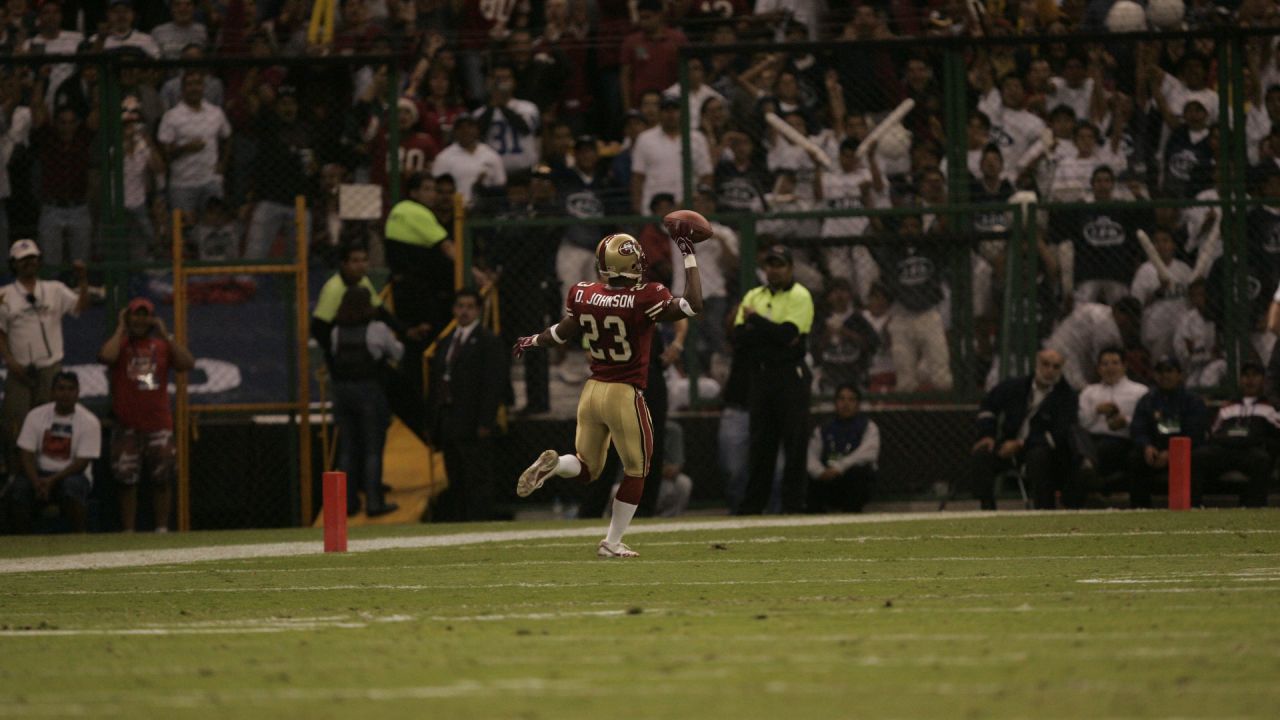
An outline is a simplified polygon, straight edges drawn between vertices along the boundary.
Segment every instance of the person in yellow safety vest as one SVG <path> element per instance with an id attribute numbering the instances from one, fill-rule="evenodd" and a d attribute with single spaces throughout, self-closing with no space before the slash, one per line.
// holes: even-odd
<path id="1" fill-rule="evenodd" d="M 394 306 L 401 321 L 411 326 L 424 322 L 430 324 L 430 337 L 438 335 L 448 323 L 452 314 L 454 280 L 453 242 L 430 208 L 436 198 L 434 180 L 426 172 L 411 175 L 406 184 L 406 197 L 392 208 L 385 226 L 385 255 L 391 275 Z"/>

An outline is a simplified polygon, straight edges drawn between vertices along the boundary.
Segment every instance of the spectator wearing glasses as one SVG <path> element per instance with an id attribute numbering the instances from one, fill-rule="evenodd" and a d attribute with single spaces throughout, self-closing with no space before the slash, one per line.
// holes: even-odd
<path id="1" fill-rule="evenodd" d="M 61 317 L 69 313 L 78 316 L 89 304 L 87 273 L 83 263 L 76 262 L 77 291 L 73 292 L 61 282 L 40 280 L 41 252 L 33 240 L 21 239 L 10 248 L 10 267 L 17 279 L 0 289 L 0 352 L 8 371 L 4 387 L 4 400 L 1 412 L 7 437 L 4 449 L 10 471 L 17 469 L 15 446 L 16 434 L 28 412 L 35 406 L 48 402 L 54 377 L 60 370 L 64 352 Z"/>

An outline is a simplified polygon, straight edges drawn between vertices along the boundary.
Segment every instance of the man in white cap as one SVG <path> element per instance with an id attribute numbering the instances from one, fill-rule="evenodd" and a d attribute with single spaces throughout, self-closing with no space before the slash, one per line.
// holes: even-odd
<path id="1" fill-rule="evenodd" d="M 90 304 L 85 263 L 78 261 L 73 264 L 78 288 L 75 293 L 61 282 L 40 280 L 41 251 L 32 239 L 19 239 L 10 248 L 10 268 L 16 280 L 0 289 L 0 355 L 8 370 L 4 386 L 4 398 L 0 415 L 5 435 L 4 453 L 10 472 L 17 468 L 15 446 L 17 433 L 26 415 L 33 407 L 49 402 L 53 378 L 60 371 L 64 352 L 62 317 L 69 313 L 77 316 Z"/>

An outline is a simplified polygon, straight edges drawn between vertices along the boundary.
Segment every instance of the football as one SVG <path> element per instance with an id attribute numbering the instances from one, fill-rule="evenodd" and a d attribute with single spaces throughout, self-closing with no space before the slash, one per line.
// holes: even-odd
<path id="1" fill-rule="evenodd" d="M 693 243 L 700 243 L 711 237 L 713 233 L 710 223 L 705 217 L 696 211 L 688 210 L 676 210 L 666 215 L 663 220 L 664 225 L 673 237 L 681 234 L 681 224 L 687 226 L 686 231 Z"/>

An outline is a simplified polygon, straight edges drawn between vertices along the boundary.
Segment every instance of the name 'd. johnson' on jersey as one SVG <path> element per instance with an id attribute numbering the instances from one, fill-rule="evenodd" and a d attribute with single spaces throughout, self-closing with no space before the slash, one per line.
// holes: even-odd
<path id="1" fill-rule="evenodd" d="M 585 299 L 587 303 L 594 306 L 616 308 L 635 308 L 635 296 L 630 294 L 624 295 L 608 295 L 594 294 Z"/>

